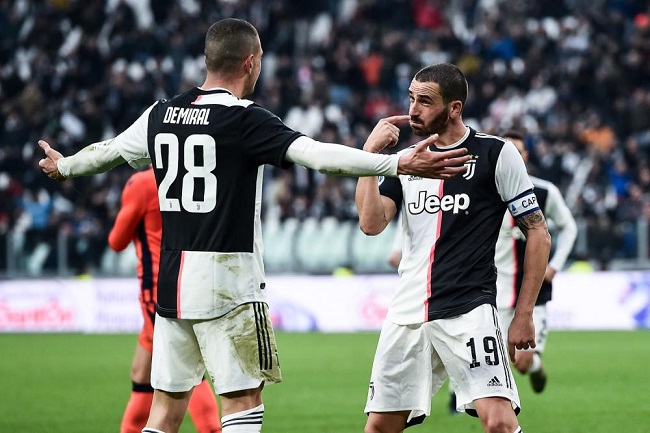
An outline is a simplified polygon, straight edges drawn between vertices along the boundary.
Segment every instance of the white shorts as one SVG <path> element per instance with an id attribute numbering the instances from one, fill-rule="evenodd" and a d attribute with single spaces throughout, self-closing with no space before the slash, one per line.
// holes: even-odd
<path id="1" fill-rule="evenodd" d="M 264 303 L 256 302 L 241 305 L 223 316 L 208 320 L 170 319 L 156 315 L 154 331 L 151 382 L 153 388 L 171 392 L 179 392 L 188 391 L 201 382 L 206 369 L 212 379 L 216 392 L 220 394 L 258 387 L 262 383 L 276 383 L 282 380 L 278 360 L 276 341 L 268 312 L 268 306 Z"/>
<path id="2" fill-rule="evenodd" d="M 398 325 L 388 320 L 384 320 L 372 369 L 370 386 L 365 412 L 376 412 L 411 411 L 407 421 L 430 414 L 431 402 L 433 396 L 449 377 L 457 395 L 457 410 L 476 416 L 473 400 L 486 397 L 501 397 L 511 400 L 514 411 L 519 412 L 520 403 L 517 389 L 510 368 L 495 308 L 488 304 L 484 304 L 465 314 L 451 319 L 441 319 L 414 325 Z"/>
<path id="3" fill-rule="evenodd" d="M 534 351 L 540 353 L 544 351 L 548 334 L 547 313 L 546 305 L 539 305 L 534 307 L 533 314 L 533 321 L 535 329 L 535 335 L 536 347 L 532 349 L 525 349 L 523 350 Z M 505 344 L 507 345 L 508 330 L 511 322 L 514 316 L 515 310 L 514 308 L 507 308 L 499 311 L 499 315 L 504 331 L 503 335 Z"/>

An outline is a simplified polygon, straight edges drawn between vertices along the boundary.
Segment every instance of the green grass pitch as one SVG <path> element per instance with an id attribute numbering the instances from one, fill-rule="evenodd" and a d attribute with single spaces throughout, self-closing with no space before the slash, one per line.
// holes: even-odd
<path id="1" fill-rule="evenodd" d="M 129 374 L 131 358 L 136 340 L 135 335 L 0 334 L 0 433 L 116 433 L 130 390 Z M 523 406 L 519 421 L 526 433 L 650 433 L 650 331 L 630 332 L 551 332 L 544 360 L 550 378 L 545 393 L 533 395 L 526 377 L 516 375 Z M 278 340 L 284 383 L 266 387 L 264 392 L 265 408 L 264 431 L 268 433 L 358 433 L 363 431 L 365 416 L 363 412 L 371 364 L 378 333 L 342 334 L 297 334 L 279 333 Z M 443 391 L 434 398 L 431 416 L 423 425 L 408 429 L 408 433 L 427 432 L 482 432 L 479 421 L 466 415 L 452 416 L 446 412 L 447 393 Z M 180 432 L 189 433 L 196 431 L 187 416 Z"/>

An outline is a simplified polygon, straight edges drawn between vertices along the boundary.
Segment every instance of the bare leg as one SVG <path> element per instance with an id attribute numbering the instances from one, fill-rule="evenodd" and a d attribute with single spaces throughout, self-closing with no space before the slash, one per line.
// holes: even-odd
<path id="1" fill-rule="evenodd" d="M 518 426 L 518 421 L 511 404 L 510 400 L 499 397 L 490 397 L 474 400 L 474 404 L 484 430 L 487 433 L 511 433 L 515 432 Z"/>
<path id="2" fill-rule="evenodd" d="M 363 433 L 402 433 L 406 427 L 406 424 L 410 411 L 400 411 L 398 412 L 387 412 L 377 413 L 373 412 L 369 413 L 368 419 Z"/>
<path id="3" fill-rule="evenodd" d="M 193 390 L 182 392 L 169 392 L 158 390 L 154 390 L 154 398 L 147 423 L 147 427 L 158 429 L 166 433 L 177 433 L 183 420 Z"/>
<path id="4" fill-rule="evenodd" d="M 262 404 L 262 399 L 261 392 L 264 386 L 263 382 L 258 388 L 244 390 L 221 394 L 220 396 L 222 417 L 228 415 L 254 408 Z"/>

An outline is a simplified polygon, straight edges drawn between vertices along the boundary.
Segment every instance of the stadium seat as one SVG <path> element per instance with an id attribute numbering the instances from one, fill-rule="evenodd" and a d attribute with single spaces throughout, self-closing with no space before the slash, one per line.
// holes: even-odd
<path id="1" fill-rule="evenodd" d="M 268 219 L 263 222 L 262 229 L 262 233 L 264 241 L 264 260 L 266 273 L 284 273 L 293 272 L 295 267 L 294 252 L 294 241 L 299 224 L 298 220 L 292 218 L 282 222 L 272 219 Z"/>
<path id="2" fill-rule="evenodd" d="M 398 228 L 396 223 L 390 223 L 383 232 L 375 236 L 367 236 L 356 226 L 352 232 L 351 241 L 351 259 L 352 267 L 356 273 L 360 274 L 371 273 L 389 273 L 396 272 L 396 269 L 392 268 L 388 262 L 392 247 L 396 231 Z"/>
<path id="3" fill-rule="evenodd" d="M 350 266 L 349 253 L 349 237 L 352 226 L 350 222 L 340 222 L 332 217 L 319 221 L 315 218 L 307 218 L 302 224 L 297 236 L 295 254 L 299 272 L 304 272 L 314 274 L 331 274 L 337 267 Z"/>

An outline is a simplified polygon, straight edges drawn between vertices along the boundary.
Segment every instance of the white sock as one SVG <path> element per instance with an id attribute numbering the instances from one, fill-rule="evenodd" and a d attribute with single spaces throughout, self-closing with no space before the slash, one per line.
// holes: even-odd
<path id="1" fill-rule="evenodd" d="M 512 433 L 523 433 L 523 432 L 520 426 L 518 426 L 516 430 Z"/>
<path id="2" fill-rule="evenodd" d="M 536 352 L 533 355 L 533 357 L 532 362 L 530 368 L 528 369 L 526 373 L 529 374 L 534 372 L 539 371 L 542 366 L 542 363 L 540 355 Z"/>
<path id="3" fill-rule="evenodd" d="M 261 432 L 264 410 L 264 405 L 262 404 L 254 408 L 221 417 L 222 433 L 254 433 Z"/>
<path id="4" fill-rule="evenodd" d="M 144 433 L 164 433 L 163 431 L 156 429 L 148 427 L 144 427 L 141 432 Z"/>

